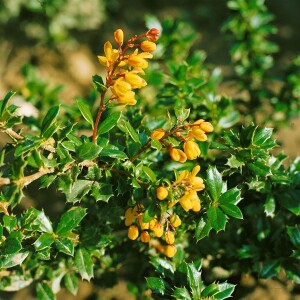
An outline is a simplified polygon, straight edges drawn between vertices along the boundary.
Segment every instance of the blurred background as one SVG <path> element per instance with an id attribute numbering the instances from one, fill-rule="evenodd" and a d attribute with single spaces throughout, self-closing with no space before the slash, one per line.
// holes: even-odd
<path id="1" fill-rule="evenodd" d="M 207 54 L 207 63 L 219 66 L 227 77 L 233 72 L 230 62 L 229 50 L 232 42 L 229 34 L 222 32 L 221 27 L 231 14 L 224 1 L 216 0 L 142 0 L 138 1 L 130 0 L 124 1 L 116 0 L 0 0 L 0 99 L 11 89 L 19 90 L 21 94 L 26 95 L 26 83 L 37 79 L 41 84 L 37 88 L 47 88 L 48 92 L 44 96 L 50 98 L 58 93 L 60 101 L 71 104 L 77 96 L 87 96 L 92 87 L 91 76 L 102 71 L 96 55 L 102 55 L 104 41 L 112 40 L 114 30 L 122 27 L 127 38 L 134 34 L 143 33 L 155 18 L 160 21 L 171 20 L 181 21 L 187 33 L 192 29 L 197 33 L 193 48 L 204 50 Z M 300 53 L 300 15 L 300 0 L 267 0 L 266 4 L 270 13 L 276 15 L 273 23 L 279 31 L 271 38 L 279 45 L 280 51 L 275 54 L 276 68 L 282 68 Z M 235 299 L 258 299 L 299 300 L 300 296 L 290 294 L 291 286 L 279 278 L 275 280 L 259 280 L 247 275 L 240 283 L 235 294 Z M 75 298 L 64 292 L 58 294 L 58 299 L 133 299 L 127 292 L 126 283 L 122 282 L 112 289 L 99 290 L 95 285 L 82 284 L 79 295 Z M 300 124 L 299 119 L 292 119 L 293 132 L 288 128 L 284 128 L 277 133 L 278 140 L 283 144 L 285 153 L 293 157 L 299 155 L 300 135 L 298 128 Z M 29 290 L 23 290 L 10 299 L 32 299 Z M 225 85 L 220 87 L 221 91 L 231 95 L 237 91 Z"/>

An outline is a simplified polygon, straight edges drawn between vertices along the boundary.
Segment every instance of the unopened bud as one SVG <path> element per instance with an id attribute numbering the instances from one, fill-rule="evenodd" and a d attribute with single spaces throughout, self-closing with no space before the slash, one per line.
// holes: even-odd
<path id="1" fill-rule="evenodd" d="M 118 29 L 114 32 L 114 36 L 115 40 L 120 47 L 123 44 L 124 34 L 122 29 Z"/>
<path id="2" fill-rule="evenodd" d="M 157 41 L 160 33 L 158 29 L 154 28 L 150 29 L 148 32 L 147 30 L 146 36 L 149 40 L 153 41 Z"/>
<path id="3" fill-rule="evenodd" d="M 162 139 L 165 135 L 165 130 L 161 128 L 154 130 L 151 134 L 151 138 L 154 139 L 158 140 Z"/>
<path id="4" fill-rule="evenodd" d="M 156 191 L 157 197 L 159 200 L 163 200 L 167 198 L 168 194 L 168 191 L 166 187 L 165 186 L 161 186 L 157 188 Z"/>
<path id="5" fill-rule="evenodd" d="M 152 52 L 156 50 L 156 44 L 150 41 L 143 41 L 140 46 L 143 51 L 148 52 Z"/>

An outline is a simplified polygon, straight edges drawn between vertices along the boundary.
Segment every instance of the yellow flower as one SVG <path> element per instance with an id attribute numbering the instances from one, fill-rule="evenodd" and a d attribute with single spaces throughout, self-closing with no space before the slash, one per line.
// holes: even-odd
<path id="1" fill-rule="evenodd" d="M 142 230 L 149 229 L 149 223 L 150 222 L 144 223 L 142 219 L 143 219 L 143 214 L 140 214 L 138 217 L 138 221 L 140 226 Z"/>
<path id="2" fill-rule="evenodd" d="M 200 211 L 201 207 L 200 200 L 198 196 L 196 191 L 191 191 L 189 194 L 190 200 L 192 205 L 191 209 L 196 212 Z"/>
<path id="3" fill-rule="evenodd" d="M 189 182 L 192 189 L 196 191 L 200 191 L 204 189 L 205 187 L 204 182 L 203 184 L 203 179 L 200 177 L 198 177 L 196 176 L 200 170 L 200 166 L 198 165 L 194 167 L 192 171 L 188 176 Z"/>
<path id="4" fill-rule="evenodd" d="M 203 142 L 207 140 L 207 136 L 203 130 L 197 127 L 192 127 L 191 131 L 189 131 L 188 136 L 189 139 L 197 138 L 196 139 Z"/>
<path id="5" fill-rule="evenodd" d="M 125 213 L 125 224 L 126 226 L 130 226 L 133 222 L 136 217 L 136 210 L 135 212 L 134 208 L 128 208 Z"/>
<path id="6" fill-rule="evenodd" d="M 154 235 L 159 238 L 163 235 L 163 230 L 164 232 L 163 226 L 162 224 L 157 222 L 153 228 L 153 230 L 152 230 Z"/>
<path id="7" fill-rule="evenodd" d="M 141 44 L 141 49 L 146 52 L 152 52 L 156 50 L 156 44 L 150 41 L 143 41 Z"/>
<path id="8" fill-rule="evenodd" d="M 127 62 L 128 66 L 142 68 L 142 69 L 146 69 L 148 67 L 148 63 L 146 59 L 147 58 L 152 58 L 153 56 L 151 53 L 145 52 L 138 54 L 138 49 L 137 49 L 133 52 L 134 53 L 128 56 Z"/>
<path id="9" fill-rule="evenodd" d="M 189 160 L 193 160 L 200 156 L 201 152 L 199 147 L 197 143 L 193 141 L 188 141 L 184 143 L 184 152 Z"/>
<path id="10" fill-rule="evenodd" d="M 112 89 L 113 94 L 117 96 L 118 97 L 117 101 L 121 104 L 135 105 L 136 103 L 136 99 L 134 98 L 135 94 L 133 91 L 131 91 L 132 86 L 122 78 L 118 78 L 115 82 Z"/>
<path id="11" fill-rule="evenodd" d="M 98 58 L 100 63 L 108 68 L 110 68 L 117 59 L 118 59 L 119 55 L 119 51 L 115 49 L 113 49 L 111 44 L 108 40 L 104 45 L 104 50 L 105 56 L 98 56 Z"/>
<path id="12" fill-rule="evenodd" d="M 120 47 L 123 44 L 124 34 L 122 29 L 118 29 L 114 32 L 114 36 L 115 40 Z"/>
<path id="13" fill-rule="evenodd" d="M 165 135 L 165 130 L 161 128 L 154 130 L 151 134 L 151 138 L 154 139 L 158 140 L 162 139 Z"/>
<path id="14" fill-rule="evenodd" d="M 177 226 L 178 228 L 181 224 L 181 220 L 178 215 L 174 214 L 170 217 L 170 219 L 171 225 L 176 228 Z"/>
<path id="15" fill-rule="evenodd" d="M 213 125 L 209 122 L 202 122 L 200 125 L 200 127 L 204 132 L 209 133 L 213 131 L 214 129 Z"/>
<path id="16" fill-rule="evenodd" d="M 190 210 L 191 209 L 192 209 L 193 204 L 192 206 L 191 198 L 189 193 L 186 193 L 185 195 L 180 198 L 179 202 L 182 207 L 186 212 Z"/>
<path id="17" fill-rule="evenodd" d="M 173 148 L 172 147 L 169 151 L 171 158 L 175 161 L 181 162 L 182 163 L 186 162 L 187 158 L 186 154 L 181 150 Z"/>
<path id="18" fill-rule="evenodd" d="M 156 191 L 157 197 L 159 200 L 163 200 L 167 198 L 168 194 L 168 190 L 165 186 L 161 186 L 157 188 Z"/>
<path id="19" fill-rule="evenodd" d="M 125 74 L 125 81 L 129 83 L 131 85 L 132 89 L 141 88 L 147 85 L 147 82 L 142 78 L 138 75 L 133 72 L 129 72 Z"/>

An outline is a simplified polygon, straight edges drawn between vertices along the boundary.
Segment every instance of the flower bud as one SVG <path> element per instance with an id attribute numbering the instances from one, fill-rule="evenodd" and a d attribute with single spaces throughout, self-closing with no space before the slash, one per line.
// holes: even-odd
<path id="1" fill-rule="evenodd" d="M 172 147 L 169 151 L 171 158 L 175 161 L 180 161 L 178 162 L 184 163 L 187 159 L 187 157 L 185 153 L 181 150 L 173 148 Z"/>
<path id="2" fill-rule="evenodd" d="M 213 131 L 214 129 L 213 125 L 209 122 L 202 122 L 200 125 L 200 127 L 204 132 L 209 133 Z"/>
<path id="3" fill-rule="evenodd" d="M 139 88 L 143 87 L 147 85 L 146 81 L 138 75 L 132 72 L 129 72 L 125 74 L 125 81 L 130 84 L 133 89 Z"/>
<path id="4" fill-rule="evenodd" d="M 148 243 L 150 240 L 150 236 L 148 232 L 147 231 L 143 231 L 141 234 L 140 239 L 141 237 L 141 242 L 146 243 Z"/>
<path id="5" fill-rule="evenodd" d="M 174 214 L 170 217 L 170 221 L 173 227 L 175 227 L 175 228 L 180 226 L 181 224 L 181 220 L 178 215 Z"/>
<path id="6" fill-rule="evenodd" d="M 153 41 L 157 41 L 160 33 L 158 29 L 154 28 L 151 28 L 148 32 L 147 30 L 146 36 L 149 40 Z"/>
<path id="7" fill-rule="evenodd" d="M 151 138 L 154 139 L 158 140 L 162 139 L 165 135 L 165 130 L 161 128 L 154 130 L 151 134 Z"/>
<path id="8" fill-rule="evenodd" d="M 191 135 L 198 140 L 203 142 L 207 140 L 207 134 L 206 136 L 205 131 L 199 128 L 195 127 L 194 126 L 189 134 Z"/>
<path id="9" fill-rule="evenodd" d="M 124 34 L 122 29 L 118 29 L 114 32 L 114 36 L 115 40 L 120 47 L 123 44 Z"/>
<path id="10" fill-rule="evenodd" d="M 138 227 L 135 225 L 131 225 L 128 229 L 128 238 L 132 240 L 138 239 L 137 238 L 139 234 Z"/>
<path id="11" fill-rule="evenodd" d="M 156 50 L 156 44 L 150 41 L 143 41 L 140 46 L 143 51 L 148 52 L 152 52 Z"/>
<path id="12" fill-rule="evenodd" d="M 157 188 L 156 191 L 157 197 L 159 200 L 163 200 L 167 198 L 168 194 L 168 190 L 165 186 L 161 186 Z"/>
<path id="13" fill-rule="evenodd" d="M 166 243 L 170 245 L 174 244 L 175 240 L 174 233 L 171 231 L 167 231 L 165 234 L 165 239 Z"/>
<path id="14" fill-rule="evenodd" d="M 153 233 L 156 237 L 160 238 L 163 234 L 164 228 L 163 230 L 163 225 L 161 223 L 157 223 L 154 227 L 153 229 Z"/>
<path id="15" fill-rule="evenodd" d="M 133 208 L 128 208 L 125 213 L 125 224 L 126 226 L 130 226 L 133 222 L 133 221 L 135 218 L 135 214 Z"/>
<path id="16" fill-rule="evenodd" d="M 190 197 L 190 195 L 183 195 L 185 196 L 181 197 L 179 202 L 182 207 L 186 212 L 190 210 L 191 208 L 192 210 L 192 203 Z"/>
<path id="17" fill-rule="evenodd" d="M 177 250 L 175 246 L 173 245 L 167 245 L 165 249 L 165 252 L 164 252 L 167 257 L 171 258 L 176 254 Z"/>
<path id="18" fill-rule="evenodd" d="M 192 202 L 192 210 L 195 212 L 199 212 L 201 209 L 201 204 L 199 199 L 194 199 Z"/>
<path id="19" fill-rule="evenodd" d="M 193 160 L 200 156 L 201 152 L 199 147 L 197 143 L 193 141 L 188 141 L 184 143 L 184 152 L 189 160 Z"/>

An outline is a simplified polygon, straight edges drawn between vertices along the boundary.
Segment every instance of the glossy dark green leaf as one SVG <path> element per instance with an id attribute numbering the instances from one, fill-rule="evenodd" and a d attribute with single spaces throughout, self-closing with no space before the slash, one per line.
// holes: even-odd
<path id="1" fill-rule="evenodd" d="M 98 130 L 98 135 L 104 134 L 105 133 L 109 131 L 114 127 L 116 126 L 120 118 L 122 113 L 120 111 L 116 111 L 116 112 L 111 113 L 106 119 L 101 122 L 99 127 Z"/>
<path id="2" fill-rule="evenodd" d="M 3 114 L 3 113 L 5 110 L 9 101 L 15 94 L 15 92 L 14 91 L 10 91 L 5 95 L 4 100 L 3 98 L 1 102 L 0 100 L 0 118 Z"/>
<path id="3" fill-rule="evenodd" d="M 69 291 L 75 296 L 77 295 L 78 287 L 78 280 L 77 276 L 73 273 L 69 273 L 65 275 L 63 279 L 64 284 Z"/>
<path id="4" fill-rule="evenodd" d="M 93 83 L 95 90 L 99 92 L 100 93 L 101 93 L 107 89 L 107 88 L 104 84 L 102 77 L 96 74 L 92 76 Z"/>
<path id="5" fill-rule="evenodd" d="M 75 255 L 74 254 L 74 246 L 75 248 L 74 242 L 67 238 L 59 238 L 55 239 L 55 245 L 57 249 L 61 252 L 71 256 Z"/>
<path id="6" fill-rule="evenodd" d="M 82 279 L 90 281 L 90 279 L 94 276 L 93 273 L 93 263 L 89 253 L 85 248 L 78 248 L 75 254 L 75 259 L 74 261 L 77 268 L 80 274 Z"/>
<path id="7" fill-rule="evenodd" d="M 231 204 L 235 204 L 240 203 L 238 202 L 242 199 L 241 196 L 241 191 L 236 187 L 231 189 L 230 189 L 225 192 L 222 194 L 221 195 L 219 199 L 219 203 L 225 205 L 231 203 Z"/>
<path id="8" fill-rule="evenodd" d="M 146 223 L 151 221 L 155 216 L 158 212 L 158 209 L 155 203 L 153 203 L 148 207 L 147 207 L 143 215 L 143 222 L 145 222 Z"/>
<path id="9" fill-rule="evenodd" d="M 201 296 L 204 297 L 211 297 L 215 295 L 219 290 L 219 288 L 218 284 L 214 283 L 213 283 L 208 286 L 201 292 Z"/>
<path id="10" fill-rule="evenodd" d="M 41 135 L 44 136 L 44 133 L 54 124 L 59 113 L 60 107 L 61 106 L 55 106 L 51 108 L 50 109 L 47 113 L 43 120 L 41 128 Z"/>
<path id="11" fill-rule="evenodd" d="M 254 134 L 253 139 L 253 144 L 257 145 L 258 146 L 262 145 L 272 136 L 273 130 L 272 128 L 264 128 L 262 129 L 257 129 Z"/>
<path id="12" fill-rule="evenodd" d="M 75 152 L 76 150 L 75 144 L 73 142 L 69 141 L 65 141 L 60 144 L 66 149 L 70 151 Z"/>
<path id="13" fill-rule="evenodd" d="M 195 232 L 195 236 L 197 240 L 200 240 L 209 235 L 210 232 L 212 228 L 207 219 L 201 218 L 197 225 Z"/>
<path id="14" fill-rule="evenodd" d="M 75 102 L 77 102 L 77 105 L 82 115 L 88 123 L 92 125 L 92 129 L 94 127 L 94 123 L 92 114 L 90 108 L 90 107 L 86 102 L 86 101 L 82 99 L 79 99 Z"/>
<path id="15" fill-rule="evenodd" d="M 187 265 L 187 277 L 191 290 L 193 298 L 194 299 L 200 299 L 201 297 L 201 291 L 203 284 L 202 280 L 201 279 L 201 271 L 197 270 L 197 269 L 194 264 L 190 263 L 188 264 Z"/>
<path id="16" fill-rule="evenodd" d="M 3 218 L 3 223 L 4 227 L 9 231 L 7 232 L 10 232 L 15 228 L 17 224 L 17 220 L 16 216 L 14 216 L 4 215 Z"/>
<path id="17" fill-rule="evenodd" d="M 92 191 L 91 194 L 94 198 L 97 201 L 101 201 L 108 202 L 109 200 L 113 195 L 112 185 L 108 183 L 96 182 L 95 182 L 92 187 Z"/>
<path id="18" fill-rule="evenodd" d="M 85 217 L 86 213 L 86 209 L 78 206 L 75 206 L 62 215 L 58 224 L 55 231 L 57 235 L 63 235 L 72 230 L 76 228 L 83 218 Z"/>
<path id="19" fill-rule="evenodd" d="M 287 230 L 288 236 L 289 234 L 290 239 L 294 246 L 300 249 L 300 227 L 298 226 L 293 227 L 289 226 L 288 226 Z"/>
<path id="20" fill-rule="evenodd" d="M 252 163 L 247 164 L 248 168 L 253 171 L 255 175 L 261 176 L 265 176 L 264 177 L 272 175 L 271 168 L 264 163 L 264 162 L 258 160 Z"/>
<path id="21" fill-rule="evenodd" d="M 123 120 L 119 122 L 122 123 L 119 125 L 122 125 L 123 130 L 127 132 L 133 140 L 134 141 L 137 143 L 141 144 L 138 133 L 136 131 L 132 126 L 129 121 L 128 121 Z"/>
<path id="22" fill-rule="evenodd" d="M 235 286 L 235 285 L 228 283 L 219 283 L 218 286 L 220 291 L 218 293 L 214 294 L 214 298 L 219 300 L 228 299 L 226 298 L 231 298 L 232 293 L 234 292 Z"/>
<path id="23" fill-rule="evenodd" d="M 29 254 L 28 250 L 24 252 L 20 252 L 8 255 L 2 256 L 0 259 L 0 268 L 10 268 L 19 265 L 26 259 Z"/>
<path id="24" fill-rule="evenodd" d="M 243 216 L 241 210 L 235 204 L 229 203 L 225 203 L 227 204 L 221 205 L 219 206 L 225 214 L 226 214 L 235 218 L 239 219 L 243 219 Z"/>
<path id="25" fill-rule="evenodd" d="M 51 245 L 54 241 L 53 235 L 49 233 L 44 233 L 34 242 L 34 246 L 36 250 L 36 251 L 40 251 L 45 249 L 46 248 L 50 247 Z"/>
<path id="26" fill-rule="evenodd" d="M 210 166 L 207 171 L 207 175 L 206 184 L 207 188 L 212 200 L 215 202 L 217 202 L 218 201 L 221 194 L 222 189 L 223 185 L 222 178 L 221 174 L 219 173 L 216 167 L 212 167 Z"/>
<path id="27" fill-rule="evenodd" d="M 123 160 L 128 158 L 126 154 L 123 151 L 115 149 L 108 149 L 106 148 L 101 151 L 100 156 L 104 156 L 105 158 L 105 156 L 113 158 L 117 158 Z"/>
<path id="28" fill-rule="evenodd" d="M 270 194 L 268 194 L 267 197 L 266 201 L 264 205 L 264 211 L 266 215 L 266 216 L 270 217 L 274 217 L 274 213 L 276 208 L 276 204 L 274 195 Z"/>
<path id="29" fill-rule="evenodd" d="M 149 178 L 151 182 L 155 183 L 157 181 L 155 173 L 147 166 L 144 165 L 142 168 L 143 171 L 147 176 Z"/>
<path id="30" fill-rule="evenodd" d="M 147 285 L 154 293 L 158 293 L 159 294 L 164 295 L 166 290 L 166 283 L 162 278 L 154 277 L 146 277 Z"/>
<path id="31" fill-rule="evenodd" d="M 225 141 L 227 142 L 224 144 L 230 146 L 234 148 L 240 147 L 240 142 L 238 134 L 235 131 L 231 130 L 230 131 L 226 131 L 225 135 L 224 136 Z"/>
<path id="32" fill-rule="evenodd" d="M 154 139 L 152 139 L 151 142 L 151 147 L 158 150 L 161 150 L 162 146 L 162 145 L 158 140 Z"/>
<path id="33" fill-rule="evenodd" d="M 207 213 L 210 223 L 211 226 L 217 231 L 223 230 L 225 229 L 226 221 L 226 215 L 217 207 L 213 206 L 208 209 Z"/>
<path id="34" fill-rule="evenodd" d="M 79 161 L 90 160 L 97 158 L 101 150 L 101 147 L 96 144 L 92 142 L 86 142 L 79 146 L 77 150 L 77 157 Z"/>
<path id="35" fill-rule="evenodd" d="M 56 298 L 54 293 L 50 287 L 45 283 L 41 282 L 38 282 L 36 286 L 36 290 L 37 296 L 38 296 L 40 300 L 55 300 Z"/>
<path id="36" fill-rule="evenodd" d="M 181 288 L 180 287 L 176 287 L 174 290 L 173 294 L 172 295 L 175 299 L 182 300 L 192 300 L 191 296 L 189 292 L 185 287 Z"/>
<path id="37" fill-rule="evenodd" d="M 90 190 L 93 183 L 92 181 L 88 180 L 77 180 L 71 185 L 66 184 L 65 188 L 68 190 L 65 192 L 67 201 L 69 202 L 73 202 L 74 203 L 80 201 Z M 62 189 L 63 187 L 61 181 L 60 182 L 60 188 Z"/>
<path id="38" fill-rule="evenodd" d="M 227 165 L 232 168 L 240 168 L 244 166 L 245 164 L 244 160 L 235 156 L 236 155 L 231 155 L 231 156 L 228 160 L 226 164 Z"/>

